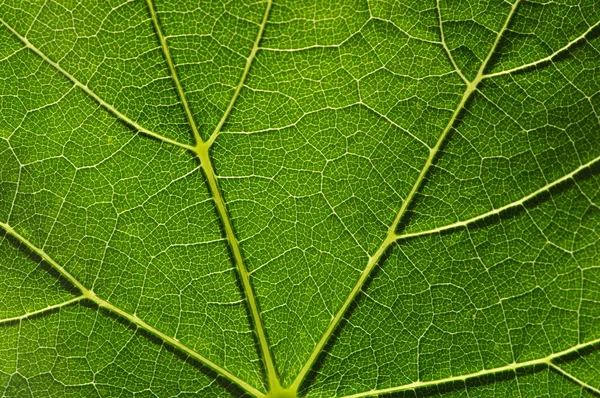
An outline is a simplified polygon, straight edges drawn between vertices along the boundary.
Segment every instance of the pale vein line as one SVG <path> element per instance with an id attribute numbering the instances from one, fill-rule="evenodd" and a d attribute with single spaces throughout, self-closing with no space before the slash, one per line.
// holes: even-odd
<path id="1" fill-rule="evenodd" d="M 438 139 L 434 147 L 430 149 L 428 157 L 412 188 L 388 230 L 386 237 L 373 256 L 370 257 L 358 280 L 321 337 L 290 387 L 293 392 L 298 390 L 306 376 L 325 347 L 331 336 L 338 326 L 353 301 L 361 290 L 371 273 L 391 244 L 397 240 L 395 231 L 420 187 L 439 150 L 453 126 L 458 116 L 482 79 L 483 72 L 496 49 L 520 1 L 516 0 L 512 6 L 503 26 L 497 34 L 489 52 L 482 63 L 474 80 L 468 85 L 458 105 Z"/>
<path id="2" fill-rule="evenodd" d="M 600 343 L 600 339 L 596 339 L 585 343 L 578 344 L 565 350 L 538 359 L 517 363 L 513 363 L 499 367 L 490 369 L 486 369 L 473 373 L 428 381 L 419 381 L 399 386 L 368 391 L 360 393 L 345 396 L 342 398 L 358 398 L 375 396 L 379 395 L 418 389 L 419 388 L 437 386 L 450 383 L 463 381 L 484 376 L 488 376 L 521 369 L 543 365 L 551 367 L 555 369 L 557 368 L 552 361 L 578 352 L 583 349 L 594 346 Z M 598 390 L 576 379 L 578 383 L 586 386 L 594 391 Z M 575 378 L 561 370 L 560 372 L 573 379 Z"/>
<path id="3" fill-rule="evenodd" d="M 24 45 L 35 53 L 46 62 L 52 66 L 73 83 L 73 84 L 81 89 L 107 110 L 119 119 L 140 132 L 166 143 L 170 144 L 189 150 L 195 150 L 191 145 L 184 144 L 149 130 L 143 127 L 117 110 L 114 106 L 108 103 L 96 94 L 86 85 L 81 82 L 55 62 L 53 61 L 40 50 L 36 47 L 25 37 L 21 35 L 1 18 L 0 19 L 0 23 L 15 35 Z"/>
<path id="4" fill-rule="evenodd" d="M 467 85 L 471 83 L 464 75 L 456 63 L 454 58 L 450 50 L 447 45 L 445 38 L 440 4 L 439 5 L 439 0 L 436 0 L 436 5 L 439 25 L 441 37 L 441 43 L 451 62 L 456 72 Z"/>
<path id="5" fill-rule="evenodd" d="M 265 394 L 220 366 L 201 355 L 194 350 L 188 347 L 173 337 L 169 336 L 145 322 L 134 314 L 131 314 L 97 296 L 92 290 L 89 290 L 84 286 L 71 274 L 63 267 L 51 258 L 43 249 L 39 248 L 17 232 L 9 225 L 0 221 L 0 227 L 27 247 L 50 265 L 63 277 L 78 289 L 82 294 L 81 298 L 87 299 L 93 302 L 100 307 L 105 309 L 127 320 L 138 327 L 143 329 L 167 343 L 190 356 L 228 380 L 234 383 L 249 394 L 257 398 L 264 398 Z"/>
<path id="6" fill-rule="evenodd" d="M 0 319 L 0 325 L 13 322 L 18 321 L 24 320 L 33 316 L 41 314 L 55 310 L 60 308 L 80 301 L 86 298 L 85 296 L 81 295 L 66 301 L 53 305 L 48 306 L 44 308 L 23 314 L 22 315 L 8 318 Z"/>
<path id="7" fill-rule="evenodd" d="M 184 109 L 189 124 L 193 132 L 196 142 L 201 142 L 202 140 L 199 133 L 184 91 L 175 68 L 169 48 L 167 44 L 167 39 L 164 35 L 156 12 L 152 0 L 145 0 L 158 38 L 164 55 L 174 84 Z"/>
<path id="8" fill-rule="evenodd" d="M 396 236 L 396 240 L 400 240 L 420 236 L 434 234 L 448 230 L 466 226 L 494 215 L 499 214 L 509 209 L 522 205 L 528 201 L 562 183 L 573 178 L 584 170 L 588 169 L 600 161 L 600 156 L 599 156 L 584 164 L 571 172 L 556 180 L 543 186 L 535 191 L 520 199 L 493 210 L 468 219 L 428 230 L 403 234 Z"/>
<path id="9" fill-rule="evenodd" d="M 510 69 L 488 74 L 482 76 L 483 79 L 504 75 L 508 74 L 522 70 L 550 61 L 555 57 L 561 53 L 566 51 L 573 46 L 583 39 L 594 29 L 600 25 L 600 20 L 593 25 L 588 28 L 585 32 L 563 47 L 559 49 L 550 55 L 533 62 L 526 64 Z"/>
<path id="10" fill-rule="evenodd" d="M 596 393 L 596 394 L 600 394 L 600 389 L 594 387 L 587 383 L 583 381 L 566 371 L 561 368 L 555 364 L 549 361 L 548 365 L 553 369 L 570 380 L 580 385 L 585 388 L 590 390 Z"/>
<path id="11" fill-rule="evenodd" d="M 397 123 L 391 119 L 386 115 L 378 111 L 362 101 L 349 105 L 352 106 L 357 106 L 362 107 L 367 110 L 373 113 L 377 116 L 383 119 L 388 123 L 405 133 L 428 149 L 430 150 L 431 148 L 430 146 L 408 130 Z"/>
<path id="12" fill-rule="evenodd" d="M 234 231 L 232 222 L 228 213 L 222 193 L 218 185 L 218 178 L 215 172 L 210 155 L 210 149 L 232 109 L 239 95 L 258 49 L 268 18 L 272 4 L 272 0 L 268 0 L 265 9 L 264 15 L 252 49 L 245 66 L 244 70 L 227 108 L 208 141 L 204 142 L 199 136 L 194 150 L 198 157 L 208 182 L 210 190 L 225 231 L 226 237 L 233 255 L 236 268 L 242 284 L 242 289 L 249 307 L 253 326 L 258 339 L 262 360 L 266 370 L 269 387 L 269 391 L 274 392 L 282 390 L 278 375 L 270 349 L 258 304 L 250 278 L 250 274 L 245 266 L 238 239 Z"/>
<path id="13" fill-rule="evenodd" d="M 433 40 L 429 40 L 411 35 L 407 32 L 403 30 L 397 25 L 391 21 L 378 17 L 370 16 L 356 31 L 340 42 L 335 44 L 317 44 L 304 47 L 294 48 L 284 48 L 262 47 L 258 48 L 262 51 L 281 52 L 293 53 L 296 52 L 306 51 L 314 49 L 339 49 L 352 38 L 361 32 L 370 21 L 374 21 L 392 25 L 397 30 L 409 39 L 429 44 L 440 45 L 441 43 Z"/>
<path id="14" fill-rule="evenodd" d="M 250 279 L 250 275 L 244 263 L 238 240 L 235 234 L 222 194 L 218 185 L 218 178 L 214 170 L 209 152 L 211 146 L 229 115 L 239 95 L 258 49 L 272 4 L 272 0 L 268 0 L 266 6 L 262 21 L 253 46 L 240 79 L 227 108 L 220 120 L 209 140 L 205 142 L 199 134 L 195 121 L 179 79 L 167 44 L 167 40 L 162 31 L 152 0 L 146 0 L 148 8 L 174 83 L 188 119 L 189 124 L 193 131 L 196 143 L 193 149 L 199 159 L 209 185 L 210 190 L 220 218 L 224 227 L 227 240 L 232 251 L 237 271 L 242 283 L 243 292 L 250 308 L 250 313 L 255 331 L 258 338 L 263 362 L 266 369 L 270 390 L 281 389 L 277 373 L 267 340 L 257 301 Z"/>
<path id="15" fill-rule="evenodd" d="M 238 97 L 245 83 L 248 74 L 259 48 L 260 41 L 261 41 L 268 18 L 272 4 L 272 0 L 267 0 L 266 9 L 250 54 L 246 60 L 246 63 L 240 79 L 236 87 L 232 97 L 224 113 L 207 142 L 209 147 L 210 147 L 220 133 L 223 125 L 229 116 Z"/>

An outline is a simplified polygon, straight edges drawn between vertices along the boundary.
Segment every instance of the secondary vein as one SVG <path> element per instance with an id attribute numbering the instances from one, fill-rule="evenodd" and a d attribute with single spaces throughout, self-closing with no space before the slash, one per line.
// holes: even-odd
<path id="1" fill-rule="evenodd" d="M 385 238 L 373 256 L 370 257 L 357 282 L 328 326 L 326 330 L 290 387 L 294 391 L 298 391 L 302 383 L 318 357 L 343 318 L 351 304 L 363 287 L 369 276 L 391 244 L 396 241 L 396 229 L 406 213 L 411 203 L 422 184 L 428 171 L 445 140 L 454 125 L 457 118 L 482 79 L 483 73 L 496 49 L 520 1 L 518 0 L 511 7 L 510 11 L 502 27 L 498 33 L 486 57 L 482 63 L 474 80 L 468 84 L 457 106 L 438 139 L 434 147 L 430 149 L 427 159 L 412 187 L 392 223 L 389 227 Z"/>
<path id="2" fill-rule="evenodd" d="M 581 41 L 596 28 L 600 26 L 600 20 L 594 24 L 590 26 L 587 30 L 561 48 L 557 50 L 551 54 L 545 57 L 535 61 L 516 67 L 509 69 L 483 75 L 482 78 L 484 79 L 509 74 L 542 64 L 543 63 L 550 61 L 557 56 L 562 53 L 569 50 L 572 47 Z"/>
<path id="3" fill-rule="evenodd" d="M 167 44 L 167 40 L 162 31 L 162 29 L 152 0 L 145 0 L 151 17 L 156 34 L 161 46 L 172 79 L 185 112 L 188 122 L 195 138 L 196 142 L 200 142 L 202 141 L 184 91 L 175 68 L 169 48 Z"/>
<path id="4" fill-rule="evenodd" d="M 232 97 L 225 111 L 210 137 L 208 141 L 207 141 L 210 147 L 220 133 L 222 127 L 229 116 L 238 97 L 245 83 L 246 79 L 255 57 L 259 49 L 260 42 L 263 36 L 272 4 L 272 0 L 267 0 L 266 8 L 259 29 L 249 56 L 246 60 L 246 63 L 240 79 L 236 87 Z"/>
<path id="5" fill-rule="evenodd" d="M 85 296 L 81 295 L 63 302 L 45 307 L 40 309 L 17 316 L 1 319 L 0 320 L 0 325 L 13 322 L 24 320 L 34 316 L 55 310 L 69 305 L 80 301 L 86 298 Z"/>
<path id="6" fill-rule="evenodd" d="M 448 57 L 452 65 L 456 72 L 465 83 L 469 84 L 470 82 L 464 75 L 458 66 L 448 46 L 446 41 L 443 27 L 443 23 L 440 4 L 439 5 L 439 0 L 436 0 L 436 6 L 438 17 L 438 21 L 439 25 L 441 42 L 442 46 Z"/>
<path id="7" fill-rule="evenodd" d="M 81 292 L 81 296 L 71 301 L 86 299 L 107 310 L 127 320 L 138 327 L 145 330 L 170 345 L 176 348 L 190 356 L 214 371 L 221 376 L 234 383 L 255 398 L 264 398 L 265 394 L 220 366 L 201 355 L 194 350 L 188 347 L 175 338 L 167 335 L 159 330 L 148 324 L 137 316 L 126 311 L 112 304 L 96 295 L 93 291 L 88 289 L 63 267 L 54 260 L 42 249 L 38 247 L 20 234 L 9 225 L 0 221 L 0 228 L 4 229 L 7 233 L 16 239 L 41 258 L 63 277 Z M 56 307 L 67 305 L 64 303 Z"/>
<path id="8" fill-rule="evenodd" d="M 490 369 L 486 369 L 476 372 L 463 375 L 453 376 L 441 379 L 426 381 L 419 381 L 399 386 L 367 391 L 360 393 L 349 395 L 342 398 L 358 398 L 378 396 L 382 395 L 428 387 L 439 386 L 445 384 L 486 376 L 527 368 L 538 366 L 547 366 L 556 370 L 568 378 L 593 391 L 598 392 L 597 389 L 578 379 L 568 373 L 552 362 L 590 347 L 596 346 L 600 343 L 600 339 L 596 339 L 588 342 L 579 344 L 554 354 L 549 355 L 545 357 L 518 363 L 513 363 L 499 367 Z"/>
<path id="9" fill-rule="evenodd" d="M 571 374 L 552 362 L 547 363 L 549 366 L 560 374 L 574 382 L 589 390 L 594 392 L 595 394 L 599 394 L 600 396 L 600 389 L 597 388 L 585 382 Z"/>
<path id="10" fill-rule="evenodd" d="M 561 184 L 593 166 L 600 161 L 600 156 L 599 156 L 580 166 L 576 169 L 556 180 L 541 187 L 520 199 L 498 208 L 468 219 L 427 230 L 410 233 L 401 234 L 396 236 L 395 240 L 401 240 L 419 236 L 428 235 L 466 226 L 476 222 L 501 213 L 509 209 L 522 205 L 532 199 L 545 192 L 547 192 L 556 186 Z"/>
<path id="11" fill-rule="evenodd" d="M 161 135 L 142 126 L 117 110 L 115 107 L 104 100 L 88 87 L 64 69 L 57 63 L 52 60 L 39 49 L 35 46 L 25 37 L 20 34 L 13 28 L 0 18 L 0 23 L 4 26 L 24 44 L 26 48 L 30 49 L 46 62 L 53 67 L 92 98 L 103 107 L 119 119 L 143 134 L 150 136 L 163 142 L 183 148 L 187 150 L 195 150 L 192 146 L 185 144 Z"/>

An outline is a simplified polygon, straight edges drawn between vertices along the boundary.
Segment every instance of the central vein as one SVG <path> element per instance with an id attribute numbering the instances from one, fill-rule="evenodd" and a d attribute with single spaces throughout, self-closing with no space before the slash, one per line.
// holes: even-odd
<path id="1" fill-rule="evenodd" d="M 231 222 L 212 162 L 209 151 L 221 129 L 230 114 L 243 86 L 253 61 L 256 55 L 272 4 L 272 0 L 268 0 L 262 20 L 252 49 L 247 59 L 239 81 L 235 88 L 233 95 L 225 111 L 208 141 L 204 141 L 199 132 L 178 75 L 167 43 L 167 39 L 164 35 L 152 0 L 146 0 L 150 15 L 172 78 L 196 143 L 193 149 L 199 160 L 209 185 L 210 191 L 225 231 L 226 238 L 232 253 L 237 272 L 242 284 L 243 292 L 249 307 L 253 326 L 258 339 L 263 362 L 266 370 L 269 386 L 269 390 L 274 391 L 281 389 L 274 363 L 269 347 L 264 326 L 261 317 L 256 297 L 250 279 L 250 275 L 244 263 L 240 247 Z"/>
<path id="2" fill-rule="evenodd" d="M 244 263 L 238 240 L 236 236 L 221 192 L 218 186 L 217 177 L 214 171 L 211 159 L 209 155 L 209 146 L 205 143 L 199 143 L 197 147 L 196 151 L 209 184 L 210 190 L 225 230 L 226 237 L 233 255 L 237 271 L 242 283 L 243 290 L 250 309 L 252 320 L 259 342 L 264 364 L 267 372 L 270 390 L 280 386 L 275 368 L 273 359 L 271 355 L 257 301 L 250 279 L 249 273 Z"/>

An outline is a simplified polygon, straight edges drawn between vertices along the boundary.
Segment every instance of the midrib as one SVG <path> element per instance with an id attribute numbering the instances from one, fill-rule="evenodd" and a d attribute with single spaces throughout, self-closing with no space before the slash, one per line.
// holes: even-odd
<path id="1" fill-rule="evenodd" d="M 239 81 L 225 111 L 216 126 L 208 141 L 203 140 L 197 128 L 194 117 L 179 79 L 171 54 L 152 0 L 146 0 L 153 24 L 174 84 L 196 142 L 192 150 L 196 154 L 206 178 L 230 248 L 238 275 L 241 281 L 243 293 L 248 304 L 253 327 L 258 340 L 263 363 L 265 367 L 270 391 L 281 389 L 274 362 L 270 349 L 261 315 L 248 270 L 244 262 L 243 257 L 223 195 L 218 183 L 218 177 L 215 172 L 210 153 L 210 149 L 230 114 L 244 84 L 256 54 L 265 28 L 272 3 L 272 0 L 268 0 L 258 32 Z"/>
<path id="2" fill-rule="evenodd" d="M 226 234 L 226 238 L 232 251 L 237 271 L 240 277 L 261 350 L 262 359 L 267 372 L 270 390 L 281 390 L 280 385 L 268 344 L 257 301 L 249 277 L 249 273 L 243 262 L 243 258 L 218 182 L 209 153 L 211 147 L 232 110 L 244 84 L 260 43 L 272 4 L 272 0 L 267 0 L 265 11 L 254 44 L 232 97 L 224 113 L 208 141 L 203 142 L 179 78 L 167 43 L 167 39 L 164 35 L 152 0 L 146 0 L 147 7 L 171 77 L 196 142 L 194 147 L 166 137 L 147 129 L 120 112 L 115 107 L 104 100 L 91 89 L 52 60 L 26 38 L 0 18 L 0 22 L 28 48 L 70 80 L 74 85 L 81 89 L 93 99 L 123 122 L 138 131 L 160 141 L 192 151 L 198 158 L 209 184 L 210 190 Z M 82 299 L 87 299 L 117 314 L 181 350 L 239 386 L 252 396 L 259 398 L 265 394 L 218 365 L 182 344 L 176 339 L 161 332 L 137 317 L 113 305 L 97 296 L 46 254 L 14 230 L 7 224 L 0 222 L 0 227 L 31 249 L 57 270 L 60 275 L 68 280 L 82 293 Z"/>

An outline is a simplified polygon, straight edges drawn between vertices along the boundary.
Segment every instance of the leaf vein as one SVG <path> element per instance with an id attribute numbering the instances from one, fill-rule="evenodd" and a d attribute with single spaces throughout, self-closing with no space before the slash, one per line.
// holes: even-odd
<path id="1" fill-rule="evenodd" d="M 341 306 L 307 360 L 294 380 L 290 388 L 294 391 L 298 390 L 308 373 L 311 369 L 332 335 L 337 328 L 355 298 L 362 289 L 369 276 L 391 244 L 396 241 L 396 229 L 423 182 L 426 175 L 448 134 L 453 127 L 459 114 L 465 107 L 468 100 L 475 91 L 482 78 L 483 72 L 496 49 L 500 40 L 508 25 L 520 1 L 516 0 L 512 7 L 501 29 L 498 33 L 485 59 L 481 64 L 475 79 L 467 85 L 460 101 L 438 139 L 434 147 L 430 151 L 425 163 L 407 196 L 390 226 L 384 240 L 377 250 L 369 259 L 358 280 Z"/>
<path id="2" fill-rule="evenodd" d="M 23 320 L 61 308 L 72 304 L 80 301 L 86 298 L 85 296 L 81 295 L 71 299 L 52 305 L 36 310 L 22 314 L 22 315 L 0 319 L 0 325 L 19 321 Z"/>
<path id="3" fill-rule="evenodd" d="M 79 299 L 86 299 L 91 301 L 100 307 L 105 309 L 115 314 L 157 337 L 166 343 L 183 352 L 214 371 L 221 376 L 237 385 L 253 397 L 258 398 L 263 398 L 265 394 L 238 377 L 182 343 L 178 340 L 164 333 L 145 322 L 134 314 L 131 314 L 101 298 L 92 291 L 88 289 L 63 267 L 59 264 L 42 249 L 38 247 L 21 235 L 9 225 L 0 221 L 0 227 L 47 263 L 64 278 L 68 281 L 82 293 Z"/>
<path id="4" fill-rule="evenodd" d="M 9 25 L 0 17 L 0 23 L 4 26 L 28 48 L 63 75 L 75 85 L 82 90 L 111 113 L 123 122 L 143 134 L 164 142 L 170 144 L 192 151 L 195 149 L 191 146 L 174 140 L 147 129 L 120 112 L 112 105 L 107 102 L 99 96 L 86 85 L 64 69 L 31 43 L 28 39 L 17 32 L 13 27 Z"/>
<path id="5" fill-rule="evenodd" d="M 600 21 L 599 21 L 592 25 L 583 33 L 558 50 L 547 56 L 538 60 L 516 67 L 510 69 L 482 75 L 482 78 L 485 79 L 504 75 L 509 74 L 537 66 L 546 62 L 548 62 L 563 52 L 567 51 L 581 41 L 597 27 L 600 26 Z"/>
<path id="6" fill-rule="evenodd" d="M 539 195 L 550 190 L 554 187 L 562 183 L 575 177 L 582 172 L 592 167 L 600 161 L 600 156 L 598 156 L 569 173 L 560 178 L 549 183 L 541 187 L 520 199 L 498 208 L 468 219 L 428 230 L 421 231 L 397 235 L 395 239 L 398 240 L 402 240 L 425 235 L 429 235 L 442 232 L 449 230 L 467 226 L 492 216 L 500 214 L 512 208 L 522 205 L 538 196 Z"/>
<path id="7" fill-rule="evenodd" d="M 565 350 L 549 355 L 545 357 L 517 363 L 513 363 L 499 367 L 490 369 L 486 369 L 476 372 L 462 375 L 427 381 L 419 381 L 399 386 L 373 390 L 345 396 L 342 398 L 357 398 L 377 396 L 379 395 L 412 390 L 463 381 L 480 377 L 489 376 L 506 372 L 514 372 L 520 369 L 528 368 L 538 366 L 547 366 L 556 370 L 567 377 L 585 387 L 595 391 L 599 391 L 557 367 L 552 361 L 560 359 L 579 352 L 587 348 L 594 347 L 600 343 L 600 339 L 596 339 L 588 342 L 575 345 Z"/>
<path id="8" fill-rule="evenodd" d="M 246 60 L 246 63 L 239 81 L 235 89 L 231 99 L 225 111 L 214 130 L 207 142 L 208 146 L 210 147 L 220 133 L 222 128 L 229 116 L 238 97 L 245 83 L 247 76 L 258 51 L 259 47 L 267 22 L 272 4 L 272 0 L 267 0 L 266 8 L 255 40 L 249 56 Z"/>

